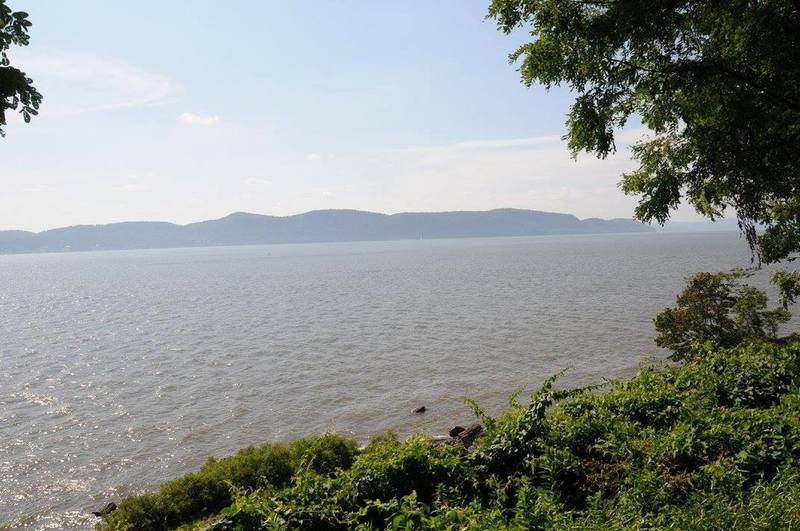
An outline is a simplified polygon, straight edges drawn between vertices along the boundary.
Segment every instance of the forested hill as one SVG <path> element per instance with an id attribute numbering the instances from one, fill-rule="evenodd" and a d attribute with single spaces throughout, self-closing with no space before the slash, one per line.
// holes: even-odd
<path id="1" fill-rule="evenodd" d="M 578 219 L 574 215 L 515 209 L 497 209 L 488 211 L 466 211 L 431 213 L 403 213 L 391 215 L 353 210 L 320 210 L 292 216 L 280 217 L 237 212 L 223 218 L 184 225 L 161 222 L 126 222 L 102 225 L 82 225 L 49 230 L 37 233 L 22 231 L 0 231 L 0 253 L 21 253 L 230 245 L 413 239 L 518 236 L 566 234 L 641 232 L 653 231 L 650 227 L 629 219 Z"/>

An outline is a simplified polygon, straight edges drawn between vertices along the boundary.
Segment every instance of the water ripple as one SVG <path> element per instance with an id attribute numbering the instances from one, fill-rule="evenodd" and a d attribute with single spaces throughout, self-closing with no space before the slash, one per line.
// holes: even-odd
<path id="1" fill-rule="evenodd" d="M 245 445 L 292 438 L 333 429 L 364 439 L 382 431 L 442 430 L 471 418 L 461 398 L 469 394 L 497 412 L 514 389 L 534 386 L 564 366 L 575 366 L 566 383 L 587 383 L 603 376 L 628 374 L 653 351 L 651 317 L 673 299 L 687 275 L 701 269 L 717 270 L 748 264 L 749 255 L 735 234 L 675 235 L 622 235 L 304 245 L 14 256 L 0 256 L 0 464 L 0 529 L 89 529 L 96 522 L 88 511 L 202 465 L 209 455 L 226 455 Z M 408 412 L 422 403 L 429 408 L 423 419 Z"/>

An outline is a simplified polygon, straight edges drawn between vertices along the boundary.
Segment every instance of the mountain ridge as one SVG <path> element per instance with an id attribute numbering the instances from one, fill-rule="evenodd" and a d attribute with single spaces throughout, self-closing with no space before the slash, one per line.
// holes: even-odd
<path id="1" fill-rule="evenodd" d="M 631 232 L 653 232 L 653 228 L 630 219 L 622 218 L 605 219 L 595 218 L 580 219 L 572 214 L 508 208 L 483 211 L 407 212 L 390 214 L 348 209 L 324 209 L 286 216 L 275 216 L 237 211 L 220 218 L 181 225 L 162 221 L 126 221 L 106 224 L 66 226 L 37 232 L 14 230 L 0 231 L 0 254 L 209 246 L 390 240 L 518 236 Z"/>

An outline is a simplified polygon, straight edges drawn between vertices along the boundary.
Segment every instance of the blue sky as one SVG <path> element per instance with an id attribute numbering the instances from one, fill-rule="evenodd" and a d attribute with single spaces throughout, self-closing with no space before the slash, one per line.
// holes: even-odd
<path id="1" fill-rule="evenodd" d="M 136 2 L 8 0 L 13 9 L 28 11 L 34 24 L 29 48 L 12 52 L 12 60 L 29 74 L 45 97 L 40 116 L 28 125 L 12 120 L 0 145 L 0 228 L 38 230 L 57 226 L 130 220 L 164 220 L 182 223 L 222 216 L 238 210 L 283 215 L 321 208 L 354 208 L 386 212 L 516 207 L 576 213 L 579 217 L 630 217 L 634 202 L 616 188 L 621 172 L 632 167 L 625 146 L 641 132 L 625 131 L 620 154 L 601 162 L 586 154 L 573 161 L 560 139 L 570 98 L 566 91 L 524 87 L 506 57 L 526 35 L 503 36 L 485 16 L 486 0 L 388 1 L 140 1 Z"/>

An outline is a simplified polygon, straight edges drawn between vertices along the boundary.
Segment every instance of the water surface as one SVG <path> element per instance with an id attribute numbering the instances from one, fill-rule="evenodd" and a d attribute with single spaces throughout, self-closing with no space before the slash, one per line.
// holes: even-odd
<path id="1" fill-rule="evenodd" d="M 364 438 L 386 431 L 439 433 L 472 417 L 461 399 L 467 394 L 497 412 L 514 389 L 534 386 L 556 371 L 572 366 L 564 382 L 578 384 L 632 373 L 648 355 L 660 356 L 652 342 L 652 317 L 679 293 L 685 277 L 695 272 L 749 265 L 749 252 L 736 233 L 605 235 L 292 245 L 0 256 L 0 528 L 84 528 L 95 523 L 86 511 L 201 466 L 209 455 L 227 455 L 246 445 L 332 431 Z M 409 413 L 423 403 L 429 410 L 424 416 Z"/>

